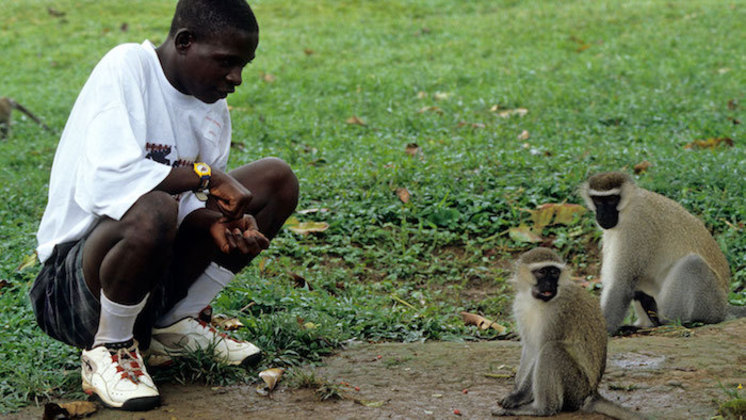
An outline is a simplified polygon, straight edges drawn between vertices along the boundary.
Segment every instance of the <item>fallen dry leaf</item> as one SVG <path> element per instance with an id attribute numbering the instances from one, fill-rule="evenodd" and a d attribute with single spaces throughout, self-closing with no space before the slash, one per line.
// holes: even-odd
<path id="1" fill-rule="evenodd" d="M 212 317 L 211 322 L 212 325 L 220 328 L 227 331 L 234 331 L 245 326 L 236 318 L 230 318 L 223 314 L 219 314 Z"/>
<path id="2" fill-rule="evenodd" d="M 640 174 L 646 172 L 649 168 L 653 166 L 653 164 L 646 160 L 634 165 L 634 173 L 639 175 Z"/>
<path id="3" fill-rule="evenodd" d="M 530 134 L 527 130 L 523 130 L 518 136 L 517 138 L 520 140 L 526 140 L 530 138 Z"/>
<path id="4" fill-rule="evenodd" d="M 293 216 L 292 216 L 286 221 L 285 226 L 290 230 L 295 233 L 304 235 L 315 232 L 324 232 L 329 228 L 329 224 L 325 222 L 301 222 Z"/>
<path id="5" fill-rule="evenodd" d="M 419 99 L 423 99 L 427 97 L 428 95 L 427 93 L 423 91 L 419 91 L 417 94 L 417 98 Z"/>
<path id="6" fill-rule="evenodd" d="M 34 251 L 34 252 L 24 257 L 24 258 L 20 264 L 17 268 L 16 271 L 22 271 L 28 268 L 32 267 L 36 264 L 38 260 L 36 251 Z"/>
<path id="7" fill-rule="evenodd" d="M 273 83 L 276 79 L 277 78 L 273 75 L 269 73 L 261 73 L 261 78 L 264 82 L 269 83 Z"/>
<path id="8" fill-rule="evenodd" d="M 354 399 L 354 402 L 364 406 L 366 407 L 370 407 L 374 408 L 381 407 L 385 404 L 385 401 L 376 401 L 368 400 Z"/>
<path id="9" fill-rule="evenodd" d="M 435 92 L 433 95 L 433 99 L 438 100 L 438 101 L 447 99 L 450 95 L 449 93 L 443 92 Z"/>
<path id="10" fill-rule="evenodd" d="M 418 113 L 433 112 L 440 114 L 444 114 L 443 113 L 442 109 L 436 106 L 425 106 L 423 107 L 417 111 Z"/>
<path id="11" fill-rule="evenodd" d="M 524 210 L 530 213 L 533 224 L 532 231 L 541 232 L 543 228 L 551 224 L 558 224 L 569 225 L 575 220 L 573 216 L 585 213 L 586 209 L 582 205 L 563 203 L 547 203 L 537 206 L 536 210 Z"/>
<path id="12" fill-rule="evenodd" d="M 69 413 L 70 417 L 84 417 L 96 412 L 98 407 L 95 403 L 87 401 L 74 401 L 72 402 L 59 404 L 61 408 L 65 409 Z"/>
<path id="13" fill-rule="evenodd" d="M 297 213 L 300 214 L 308 214 L 313 213 L 320 212 L 324 213 L 330 211 L 326 208 L 308 208 L 310 209 L 298 210 Z"/>
<path id="14" fill-rule="evenodd" d="M 723 137 L 719 138 L 710 138 L 706 140 L 694 140 L 693 142 L 689 143 L 684 146 L 685 149 L 713 149 L 719 146 L 723 145 L 728 147 L 732 147 L 734 145 L 734 141 L 728 137 Z"/>
<path id="15" fill-rule="evenodd" d="M 727 104 L 728 109 L 731 110 L 736 110 L 738 107 L 738 101 L 735 99 L 730 99 Z"/>
<path id="16" fill-rule="evenodd" d="M 358 117 L 353 115 L 353 116 L 349 118 L 345 121 L 347 124 L 354 125 L 366 126 L 367 125 L 363 120 Z"/>
<path id="17" fill-rule="evenodd" d="M 460 314 L 465 325 L 474 325 L 483 330 L 491 328 L 498 331 L 499 333 L 503 333 L 507 330 L 505 327 L 493 321 L 487 319 L 479 315 L 463 311 Z"/>
<path id="18" fill-rule="evenodd" d="M 521 224 L 519 227 L 509 228 L 508 232 L 511 239 L 517 242 L 521 242 L 534 243 L 542 242 L 544 238 L 537 234 L 528 226 Z"/>
<path id="19" fill-rule="evenodd" d="M 316 52 L 314 50 L 309 48 L 305 48 L 304 50 L 304 54 L 308 56 L 312 55 Z"/>
<path id="20" fill-rule="evenodd" d="M 65 13 L 67 12 L 59 11 L 51 7 L 48 7 L 48 11 L 49 15 L 56 17 L 63 17 L 67 14 Z"/>
<path id="21" fill-rule="evenodd" d="M 420 151 L 420 149 L 417 143 L 408 143 L 405 148 L 405 151 L 408 155 L 413 156 L 417 155 Z"/>
<path id="22" fill-rule="evenodd" d="M 510 109 L 498 112 L 498 115 L 503 118 L 508 118 L 514 115 L 521 117 L 527 114 L 528 110 L 524 108 L 517 108 L 515 109 Z"/>
<path id="23" fill-rule="evenodd" d="M 259 373 L 259 375 L 264 381 L 268 390 L 268 391 L 272 391 L 276 386 L 282 376 L 285 370 L 281 368 L 270 368 Z"/>
<path id="24" fill-rule="evenodd" d="M 400 187 L 396 189 L 396 194 L 400 200 L 404 203 L 408 203 L 410 200 L 411 195 L 407 189 L 402 187 Z"/>
<path id="25" fill-rule="evenodd" d="M 302 288 L 310 291 L 313 290 L 313 289 L 308 281 L 302 276 L 298 274 L 293 272 L 289 272 L 290 277 L 293 279 L 295 287 L 298 288 Z"/>

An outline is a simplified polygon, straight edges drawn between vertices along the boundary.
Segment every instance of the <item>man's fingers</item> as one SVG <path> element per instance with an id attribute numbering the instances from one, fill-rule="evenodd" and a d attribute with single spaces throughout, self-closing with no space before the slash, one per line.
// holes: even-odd
<path id="1" fill-rule="evenodd" d="M 254 242 L 258 248 L 258 252 L 264 249 L 268 248 L 270 243 L 268 239 L 260 232 L 257 230 L 251 229 L 245 231 L 243 235 L 246 239 Z"/>

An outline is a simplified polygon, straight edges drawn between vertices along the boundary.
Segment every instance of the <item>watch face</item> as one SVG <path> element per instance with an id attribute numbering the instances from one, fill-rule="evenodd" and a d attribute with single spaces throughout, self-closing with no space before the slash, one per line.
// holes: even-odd
<path id="1" fill-rule="evenodd" d="M 199 173 L 202 174 L 208 174 L 210 173 L 210 169 L 207 165 L 203 164 L 198 164 L 196 168 Z"/>

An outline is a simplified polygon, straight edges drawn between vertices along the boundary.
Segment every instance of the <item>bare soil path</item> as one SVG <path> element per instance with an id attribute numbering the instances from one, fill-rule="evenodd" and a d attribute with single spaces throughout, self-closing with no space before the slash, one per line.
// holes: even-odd
<path id="1" fill-rule="evenodd" d="M 516 341 L 457 343 L 432 342 L 412 344 L 389 343 L 379 344 L 357 344 L 326 360 L 324 366 L 313 369 L 315 375 L 333 383 L 348 383 L 346 399 L 320 402 L 312 389 L 290 389 L 282 383 L 269 397 L 259 395 L 253 385 L 218 388 L 161 384 L 164 405 L 154 411 L 133 413 L 102 409 L 93 415 L 93 419 L 235 419 L 239 418 L 284 419 L 302 418 L 327 419 L 489 419 L 497 400 L 511 390 L 514 379 L 510 376 L 519 363 L 520 343 Z M 717 403 L 730 399 L 720 385 L 733 389 L 738 383 L 746 385 L 746 318 L 721 324 L 691 329 L 658 329 L 653 334 L 611 339 L 606 373 L 601 386 L 601 393 L 608 398 L 656 419 L 708 419 L 716 414 Z M 7 417 L 11 419 L 41 418 L 42 407 L 32 407 Z M 605 419 L 600 415 L 585 415 L 569 413 L 555 417 L 565 419 Z"/>

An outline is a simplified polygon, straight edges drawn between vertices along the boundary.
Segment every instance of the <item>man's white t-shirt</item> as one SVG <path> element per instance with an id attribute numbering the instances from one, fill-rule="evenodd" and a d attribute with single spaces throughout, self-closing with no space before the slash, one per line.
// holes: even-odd
<path id="1" fill-rule="evenodd" d="M 39 259 L 43 262 L 49 258 L 55 245 L 82 238 L 104 215 L 118 221 L 140 196 L 152 190 L 167 176 L 172 168 L 202 161 L 221 171 L 226 169 L 231 137 L 230 115 L 224 98 L 210 105 L 176 90 L 165 77 L 153 44 L 146 40 L 141 44 L 124 44 L 114 48 L 98 63 L 78 96 L 62 135 L 55 155 L 50 178 L 48 203 L 37 234 Z M 191 192 L 180 194 L 179 221 L 190 212 L 204 205 Z"/>

